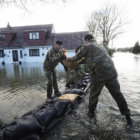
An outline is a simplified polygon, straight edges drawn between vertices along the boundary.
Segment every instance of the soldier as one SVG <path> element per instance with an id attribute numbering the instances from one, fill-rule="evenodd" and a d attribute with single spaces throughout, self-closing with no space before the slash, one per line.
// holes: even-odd
<path id="1" fill-rule="evenodd" d="M 89 71 L 86 64 L 86 57 L 83 57 L 80 62 L 77 68 L 78 75 L 79 74 L 83 76 L 88 75 L 86 74 L 90 72 Z M 77 55 L 78 52 L 78 50 L 79 52 L 81 48 L 85 46 L 82 44 L 78 46 L 75 51 Z"/>
<path id="2" fill-rule="evenodd" d="M 63 64 L 62 60 L 66 59 L 66 56 L 61 48 L 61 47 L 63 43 L 62 41 L 58 40 L 57 40 L 54 45 L 48 52 L 45 59 L 44 64 L 44 69 L 46 74 L 47 82 L 48 80 L 47 85 L 47 98 L 51 98 L 52 96 L 52 86 L 54 89 L 54 95 L 58 95 L 60 94 L 59 91 L 57 83 L 56 70 L 57 69 L 55 69 L 59 62 L 62 64 Z M 63 65 L 66 71 L 67 71 L 67 68 Z"/>
<path id="3" fill-rule="evenodd" d="M 94 112 L 96 108 L 98 101 L 98 97 L 104 85 L 105 85 L 116 102 L 122 115 L 125 115 L 126 117 L 127 123 L 131 128 L 135 127 L 135 124 L 133 120 L 131 119 L 130 114 L 127 103 L 125 99 L 120 90 L 120 86 L 117 77 L 118 75 L 113 62 L 107 52 L 105 48 L 97 44 L 94 39 L 92 35 L 88 34 L 84 36 L 84 41 L 85 45 L 82 47 L 80 49 L 76 55 L 72 57 L 67 59 L 69 61 L 77 61 L 81 59 L 82 57 L 86 57 L 86 61 L 88 68 L 90 71 L 90 86 L 89 105 L 89 109 L 88 113 L 89 117 L 94 117 Z"/>
<path id="4" fill-rule="evenodd" d="M 84 62 L 87 60 L 83 59 L 81 60 L 78 62 L 77 61 L 77 65 L 71 70 L 72 69 L 69 70 L 67 80 L 66 87 L 71 87 L 75 88 L 77 86 L 77 82 L 84 76 L 86 75 L 85 70 L 85 66 Z M 76 49 L 75 52 L 77 55 L 77 53 L 82 46 L 83 48 L 83 44 L 79 45 Z"/>

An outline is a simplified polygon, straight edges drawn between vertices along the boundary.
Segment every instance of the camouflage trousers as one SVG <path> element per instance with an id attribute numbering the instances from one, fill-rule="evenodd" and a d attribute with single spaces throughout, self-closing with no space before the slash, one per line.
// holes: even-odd
<path id="1" fill-rule="evenodd" d="M 122 115 L 129 115 L 130 113 L 130 111 L 129 111 L 127 103 L 123 95 L 120 90 L 120 85 L 117 79 L 115 78 L 110 80 L 104 81 L 99 81 L 97 82 L 96 80 L 96 82 L 91 78 L 90 96 L 89 97 L 89 110 L 91 111 L 95 111 L 98 101 L 98 96 L 99 96 L 102 89 L 104 85 L 105 85 L 109 92 L 116 102 Z"/>
<path id="2" fill-rule="evenodd" d="M 47 97 L 50 98 L 51 98 L 52 94 L 52 90 L 54 89 L 54 94 L 57 94 L 59 91 L 57 83 L 56 71 L 54 70 L 52 71 L 46 71 L 47 85 Z"/>

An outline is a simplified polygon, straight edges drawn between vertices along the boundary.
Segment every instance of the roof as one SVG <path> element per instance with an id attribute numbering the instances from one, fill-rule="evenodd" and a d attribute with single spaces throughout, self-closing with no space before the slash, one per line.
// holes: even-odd
<path id="1" fill-rule="evenodd" d="M 46 30 L 51 32 L 53 27 L 53 24 L 45 24 L 43 25 L 36 25 L 24 26 L 10 27 L 0 28 L 0 33 L 7 33 L 18 32 L 31 31 Z"/>
<path id="2" fill-rule="evenodd" d="M 6 40 L 6 42 L 4 41 L 0 42 L 0 48 L 20 48 L 28 46 L 48 46 L 53 45 L 55 39 L 56 40 L 62 40 L 63 42 L 63 47 L 67 49 L 68 50 L 75 50 L 78 45 L 83 44 L 83 36 L 89 32 L 85 31 L 77 32 L 57 33 L 52 33 L 53 28 L 53 24 L 46 24 L 44 25 L 35 25 L 25 26 L 11 27 L 9 26 L 5 28 L 0 28 L 0 34 L 9 33 L 13 33 L 14 35 L 12 40 L 8 42 Z M 29 32 L 32 31 L 47 31 L 47 39 L 43 40 L 41 40 L 35 41 L 37 40 L 30 41 L 24 40 L 24 32 Z"/>
<path id="3" fill-rule="evenodd" d="M 0 34 L 9 33 L 16 33 L 16 35 L 14 39 L 8 43 L 0 43 L 0 48 L 6 48 L 4 47 L 13 48 L 28 46 L 27 42 L 24 41 L 24 39 L 23 32 L 30 31 L 40 31 L 42 30 L 47 31 L 48 35 L 49 34 L 52 32 L 53 24 L 47 24 L 43 25 L 36 25 L 24 26 L 12 27 L 0 28 Z M 52 43 L 49 38 L 44 44 L 44 42 L 40 42 L 39 44 L 40 46 L 43 45 L 43 46 L 47 45 L 51 45 Z"/>
<path id="4" fill-rule="evenodd" d="M 63 42 L 63 47 L 68 50 L 75 50 L 77 47 L 78 46 L 82 44 L 83 44 L 83 36 L 89 32 L 87 31 L 83 31 L 79 32 L 75 32 L 61 33 L 56 33 L 55 36 L 55 40 L 62 40 Z"/>

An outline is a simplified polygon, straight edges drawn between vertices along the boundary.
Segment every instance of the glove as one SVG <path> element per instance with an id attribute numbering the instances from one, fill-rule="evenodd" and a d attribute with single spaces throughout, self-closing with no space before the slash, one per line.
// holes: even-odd
<path id="1" fill-rule="evenodd" d="M 62 57 L 62 60 L 64 60 L 66 59 L 66 55 L 62 55 L 61 59 Z"/>

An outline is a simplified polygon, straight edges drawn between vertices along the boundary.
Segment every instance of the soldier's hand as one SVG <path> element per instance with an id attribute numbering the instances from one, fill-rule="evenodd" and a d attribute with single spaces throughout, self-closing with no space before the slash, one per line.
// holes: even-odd
<path id="1" fill-rule="evenodd" d="M 72 61 L 70 57 L 68 57 L 66 58 L 68 62 L 71 62 Z"/>
<path id="2" fill-rule="evenodd" d="M 62 58 L 62 60 L 65 60 L 67 58 L 66 55 L 63 55 Z"/>

